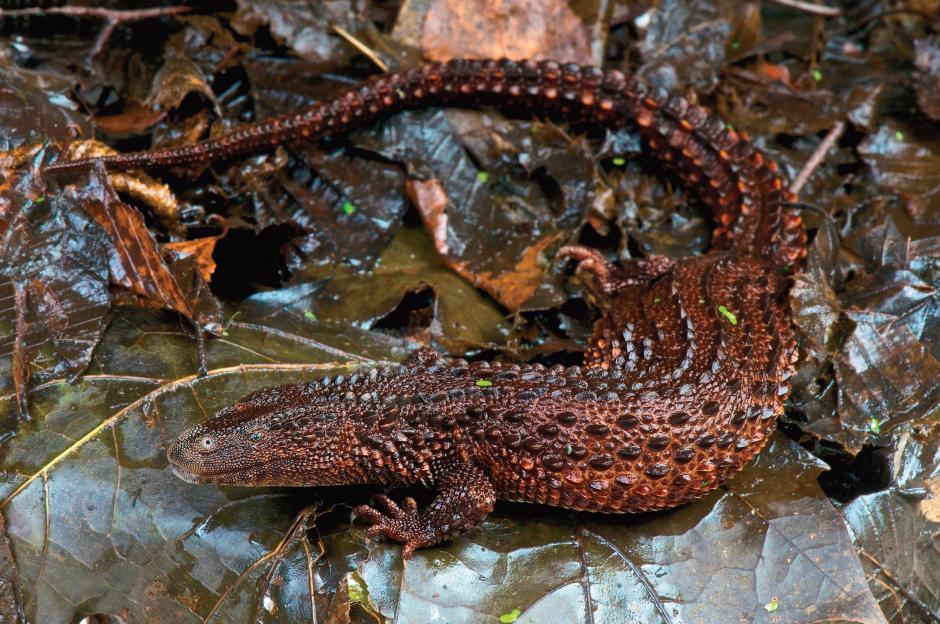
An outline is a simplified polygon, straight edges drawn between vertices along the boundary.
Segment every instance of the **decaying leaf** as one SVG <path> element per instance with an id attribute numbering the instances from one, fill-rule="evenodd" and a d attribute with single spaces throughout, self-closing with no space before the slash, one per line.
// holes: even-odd
<path id="1" fill-rule="evenodd" d="M 5 330 L 0 348 L 5 355 L 12 353 L 14 342 L 22 345 L 22 359 L 14 360 L 14 367 L 31 366 L 31 374 L 14 371 L 14 379 L 23 380 L 30 378 L 37 380 L 64 375 L 75 376 L 85 369 L 104 329 L 109 308 L 107 250 L 110 242 L 105 230 L 82 211 L 80 198 L 73 193 L 65 193 L 52 197 L 29 200 L 20 193 L 17 198 L 20 208 L 6 230 L 0 251 L 4 278 L 9 287 L 4 289 L 1 316 Z M 24 307 L 19 308 L 14 301 L 20 301 Z"/>
<path id="2" fill-rule="evenodd" d="M 940 44 L 940 40 L 933 38 L 916 41 L 915 64 L 918 70 L 916 75 L 918 103 L 922 111 L 934 120 L 940 120 Z"/>
<path id="3" fill-rule="evenodd" d="M 510 2 L 503 0 L 431 0 L 427 2 L 411 2 L 406 5 L 413 10 L 421 10 L 425 15 L 419 41 L 425 58 L 436 60 L 446 60 L 459 57 L 486 58 L 540 59 L 549 58 L 560 61 L 590 64 L 595 61 L 592 51 L 589 28 L 572 9 L 569 3 L 559 0 L 526 0 Z M 408 19 L 406 15 L 398 19 Z"/>
<path id="4" fill-rule="evenodd" d="M 100 190 L 97 197 L 89 197 L 84 206 L 85 210 L 105 231 L 112 241 L 108 265 L 112 283 L 130 290 L 143 298 L 178 312 L 187 317 L 193 317 L 193 311 L 163 260 L 158 246 L 147 229 L 142 216 L 136 209 L 122 202 L 107 182 L 100 180 L 92 180 L 91 185 Z M 94 174 L 100 176 L 107 175 L 101 170 Z"/>

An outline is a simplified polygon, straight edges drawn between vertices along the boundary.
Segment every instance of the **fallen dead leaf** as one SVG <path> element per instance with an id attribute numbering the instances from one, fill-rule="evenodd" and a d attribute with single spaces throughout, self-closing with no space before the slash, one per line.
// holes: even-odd
<path id="1" fill-rule="evenodd" d="M 420 39 L 421 48 L 426 58 L 433 60 L 446 60 L 458 57 L 481 58 L 545 59 L 591 64 L 597 63 L 590 46 L 591 32 L 564 0 L 433 0 L 428 8 Z"/>

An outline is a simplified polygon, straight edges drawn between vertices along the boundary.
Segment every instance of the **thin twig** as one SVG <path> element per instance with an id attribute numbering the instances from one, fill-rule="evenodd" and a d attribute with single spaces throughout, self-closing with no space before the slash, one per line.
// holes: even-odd
<path id="1" fill-rule="evenodd" d="M 859 554 L 868 559 L 875 568 L 879 572 L 899 591 L 913 604 L 918 607 L 935 622 L 940 622 L 940 615 L 932 610 L 926 603 L 921 600 L 909 590 L 885 568 L 884 564 L 870 554 L 862 548 L 859 548 Z"/>
<path id="2" fill-rule="evenodd" d="M 938 19 L 938 15 L 933 14 L 926 11 L 919 10 L 915 8 L 899 7 L 899 8 L 888 10 L 882 12 L 869 15 L 857 22 L 845 28 L 842 32 L 849 33 L 859 29 L 872 21 L 879 20 L 895 15 L 900 15 L 905 14 L 916 15 L 924 19 L 930 23 L 935 23 Z"/>
<path id="3" fill-rule="evenodd" d="M 815 4 L 798 0 L 772 0 L 776 3 L 808 13 L 828 17 L 835 17 L 841 15 L 842 11 L 838 8 Z"/>
<path id="4" fill-rule="evenodd" d="M 389 72 L 389 66 L 379 58 L 375 51 L 370 48 L 356 37 L 337 24 L 333 24 L 332 27 L 335 32 L 367 57 L 378 67 L 384 72 Z"/>
<path id="5" fill-rule="evenodd" d="M 845 122 L 840 120 L 833 126 L 820 143 L 812 155 L 792 182 L 789 190 L 797 196 L 810 177 L 822 162 L 831 148 L 842 134 L 845 128 Z"/>
<path id="6" fill-rule="evenodd" d="M 105 23 L 90 50 L 89 61 L 95 59 L 103 51 L 115 28 L 118 24 L 189 12 L 192 7 L 184 6 L 157 7 L 145 9 L 122 10 L 99 7 L 62 6 L 60 7 L 34 7 L 19 9 L 0 9 L 0 18 L 12 16 L 47 15 L 65 15 L 75 17 L 89 17 L 103 19 Z"/>
<path id="7" fill-rule="evenodd" d="M 173 15 L 188 12 L 192 8 L 185 6 L 158 7 L 146 9 L 124 10 L 110 9 L 98 7 L 63 6 L 46 8 L 36 7 L 17 9 L 0 9 L 0 17 L 35 15 L 51 15 L 56 14 L 77 17 L 94 17 L 110 21 L 120 22 L 135 21 L 166 15 Z"/>
<path id="8" fill-rule="evenodd" d="M 14 330 L 13 367 L 13 383 L 17 400 L 17 407 L 20 420 L 24 422 L 30 420 L 28 408 L 27 390 L 30 370 L 29 365 L 28 349 L 25 345 L 26 323 L 25 317 L 27 310 L 27 294 L 22 285 L 13 282 L 14 299 L 16 306 L 16 317 Z"/>

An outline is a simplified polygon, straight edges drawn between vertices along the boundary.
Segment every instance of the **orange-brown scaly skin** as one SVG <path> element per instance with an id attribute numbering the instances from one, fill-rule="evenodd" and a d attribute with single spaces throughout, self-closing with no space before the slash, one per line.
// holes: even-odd
<path id="1" fill-rule="evenodd" d="M 444 540 L 478 523 L 492 508 L 494 497 L 600 512 L 636 512 L 668 508 L 699 497 L 735 474 L 762 448 L 784 406 L 796 356 L 782 268 L 797 269 L 805 254 L 805 235 L 798 217 L 784 206 L 789 197 L 773 163 L 709 112 L 676 96 L 651 92 L 619 73 L 556 63 L 500 61 L 440 62 L 371 80 L 343 97 L 191 147 L 103 158 L 109 170 L 207 162 L 344 131 L 401 109 L 435 105 L 491 105 L 507 111 L 614 127 L 633 121 L 651 150 L 702 195 L 717 222 L 710 254 L 676 260 L 653 258 L 616 267 L 591 249 L 563 248 L 558 255 L 578 260 L 580 271 L 591 273 L 611 301 L 609 314 L 597 323 L 582 367 L 523 366 L 444 359 L 422 349 L 400 366 L 254 392 L 182 435 L 168 453 L 177 475 L 195 482 L 249 485 L 422 484 L 439 489 L 436 501 L 420 513 L 410 499 L 403 509 L 381 496 L 375 508 L 361 506 L 356 513 L 374 524 L 369 531 L 405 543 L 405 553 Z M 46 171 L 87 169 L 91 160 L 55 164 Z"/>

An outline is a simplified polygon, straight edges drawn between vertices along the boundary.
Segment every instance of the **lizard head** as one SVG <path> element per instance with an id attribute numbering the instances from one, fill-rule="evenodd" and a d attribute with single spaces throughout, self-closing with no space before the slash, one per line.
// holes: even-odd
<path id="1" fill-rule="evenodd" d="M 204 422 L 184 432 L 167 452 L 168 459 L 175 474 L 187 482 L 257 486 L 312 486 L 356 482 L 355 464 L 350 455 L 344 451 L 348 419 L 337 408 L 342 408 L 327 401 L 315 382 L 311 384 L 298 384 L 269 387 L 250 393 L 231 406 L 221 410 Z"/>

